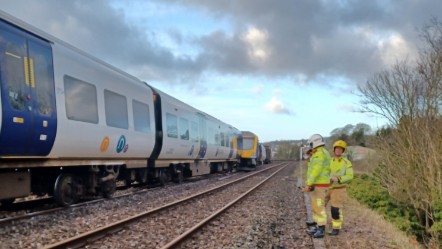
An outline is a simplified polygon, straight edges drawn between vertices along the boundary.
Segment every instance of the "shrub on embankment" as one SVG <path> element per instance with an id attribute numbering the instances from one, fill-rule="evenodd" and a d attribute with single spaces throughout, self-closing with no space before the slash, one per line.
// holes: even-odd
<path id="1" fill-rule="evenodd" d="M 415 236 L 421 243 L 425 243 L 429 235 L 424 228 L 419 222 L 418 214 L 417 214 L 412 206 L 406 203 L 400 202 L 397 201 L 390 196 L 386 189 L 382 187 L 378 179 L 372 176 L 365 174 L 356 174 L 353 180 L 349 185 L 348 192 L 349 196 L 357 200 L 361 203 L 381 214 L 384 218 L 392 223 L 401 230 L 412 236 Z M 442 205 L 440 205 L 436 215 L 442 219 Z M 441 224 L 439 223 L 433 225 L 432 229 L 440 229 Z"/>

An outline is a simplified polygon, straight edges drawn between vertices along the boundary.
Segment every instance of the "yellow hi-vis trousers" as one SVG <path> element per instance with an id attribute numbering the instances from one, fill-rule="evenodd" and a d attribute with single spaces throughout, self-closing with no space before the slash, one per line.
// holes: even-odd
<path id="1" fill-rule="evenodd" d="M 342 187 L 340 188 L 330 188 L 325 200 L 325 206 L 330 200 L 331 207 L 332 225 L 333 229 L 340 229 L 342 228 L 343 218 L 343 214 L 342 210 L 344 206 L 344 202 L 346 201 L 347 197 L 347 192 L 346 187 Z"/>
<path id="2" fill-rule="evenodd" d="M 327 222 L 327 215 L 325 205 L 326 205 L 325 200 L 326 197 L 328 193 L 329 189 L 328 187 L 320 187 L 316 186 L 314 190 L 315 191 L 310 192 L 311 204 L 313 213 L 312 217 L 314 221 L 319 225 L 317 226 L 325 226 Z"/>

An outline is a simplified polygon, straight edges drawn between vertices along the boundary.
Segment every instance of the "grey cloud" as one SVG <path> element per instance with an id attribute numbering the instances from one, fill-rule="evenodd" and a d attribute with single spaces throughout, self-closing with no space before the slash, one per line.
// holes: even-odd
<path id="1" fill-rule="evenodd" d="M 111 7 L 109 1 L 99 0 L 85 2 L 80 0 L 68 1 L 47 0 L 43 1 L 13 1 L 1 0 L 0 5 L 2 10 L 19 18 L 75 46 L 96 57 L 127 71 L 135 72 L 143 80 L 165 80 L 179 78 L 183 81 L 197 77 L 199 73 L 203 71 L 203 65 L 186 56 L 176 57 L 168 49 L 164 48 L 158 40 L 154 32 L 146 32 L 138 27 L 129 24 L 124 21 L 125 13 Z"/>
<path id="2" fill-rule="evenodd" d="M 171 0 L 170 2 L 197 9 L 202 9 L 213 14 L 214 19 L 221 17 L 227 17 L 235 24 L 236 32 L 233 38 L 215 34 L 199 39 L 204 49 L 201 55 L 206 61 L 210 61 L 213 67 L 222 72 L 237 73 L 262 74 L 274 76 L 293 76 L 297 74 L 305 74 L 309 79 L 316 78 L 322 74 L 332 74 L 343 75 L 357 81 L 363 81 L 369 75 L 380 70 L 385 66 L 380 48 L 359 34 L 350 32 L 344 32 L 358 27 L 366 28 L 385 33 L 396 32 L 404 37 L 411 45 L 418 44 L 418 35 L 416 28 L 422 27 L 432 16 L 438 16 L 442 11 L 442 2 L 435 0 L 416 1 L 412 0 L 396 1 L 340 1 L 341 5 L 334 1 L 317 0 L 301 1 L 279 1 L 257 0 L 227 1 L 213 1 L 193 0 L 181 1 Z M 240 34 L 246 30 L 251 25 L 269 31 L 269 44 L 273 49 L 273 56 L 264 66 L 256 67 L 248 60 L 245 45 L 240 38 Z M 321 51 L 316 51 L 313 46 L 314 39 L 319 39 L 326 48 Z"/>
<path id="3" fill-rule="evenodd" d="M 326 75 L 349 78 L 354 82 L 364 81 L 373 73 L 382 69 L 385 65 L 382 59 L 383 51 L 361 34 L 349 31 L 356 28 L 365 28 L 386 33 L 395 31 L 411 44 L 418 44 L 419 39 L 416 29 L 422 27 L 432 17 L 436 17 L 442 13 L 442 2 L 438 0 L 368 1 L 343 1 L 319 0 L 297 1 L 246 0 L 236 1 L 174 0 L 153 0 L 148 3 L 166 6 L 177 5 L 190 11 L 198 11 L 213 18 L 214 21 L 221 19 L 231 21 L 234 34 L 227 34 L 221 28 L 201 37 L 192 37 L 179 30 L 169 30 L 168 35 L 178 44 L 189 43 L 199 51 L 195 54 L 176 55 L 162 44 L 155 31 L 147 31 L 125 21 L 126 13 L 111 7 L 111 2 L 103 0 L 87 1 L 76 0 L 70 1 L 44 0 L 40 1 L 9 0 L 0 0 L 1 9 L 27 21 L 88 52 L 147 81 L 152 80 L 190 84 L 204 77 L 207 71 L 224 74 L 248 74 L 253 76 L 282 77 L 295 79 L 302 75 L 308 80 L 317 80 Z M 251 26 L 268 33 L 267 45 L 271 50 L 271 56 L 261 63 L 256 63 L 249 58 L 249 48 L 244 39 L 244 35 Z M 138 4 L 145 3 L 139 0 Z"/>

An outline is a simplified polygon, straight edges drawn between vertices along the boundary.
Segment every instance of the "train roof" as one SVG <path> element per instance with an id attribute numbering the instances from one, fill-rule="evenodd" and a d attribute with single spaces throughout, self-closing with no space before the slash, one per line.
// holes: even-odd
<path id="1" fill-rule="evenodd" d="M 172 96 L 152 86 L 145 82 L 143 83 L 145 84 L 151 88 L 154 91 L 158 93 L 162 96 L 164 96 L 168 98 L 181 105 L 184 105 L 196 110 L 199 113 L 203 115 L 211 118 L 220 122 L 224 124 L 228 127 L 239 131 L 238 129 L 231 125 L 226 123 L 223 121 L 213 116 L 194 107 Z"/>

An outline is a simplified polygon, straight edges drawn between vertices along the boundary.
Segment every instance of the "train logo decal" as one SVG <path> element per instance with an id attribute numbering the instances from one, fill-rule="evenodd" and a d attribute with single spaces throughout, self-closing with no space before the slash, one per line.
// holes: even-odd
<path id="1" fill-rule="evenodd" d="M 125 153 L 128 149 L 128 144 L 126 144 L 126 139 L 124 135 L 121 135 L 119 139 L 117 144 L 116 151 L 118 153 L 122 152 Z"/>
<path id="2" fill-rule="evenodd" d="M 207 146 L 207 142 L 202 140 L 200 146 L 199 155 L 198 153 L 198 158 L 204 158 L 205 154 L 206 154 Z"/>
<path id="3" fill-rule="evenodd" d="M 192 156 L 194 150 L 194 146 L 193 144 L 188 154 L 188 156 Z"/>
<path id="4" fill-rule="evenodd" d="M 102 153 L 108 150 L 109 144 L 110 144 L 110 140 L 108 136 L 104 137 L 101 143 L 100 148 L 100 152 L 102 152 Z"/>

